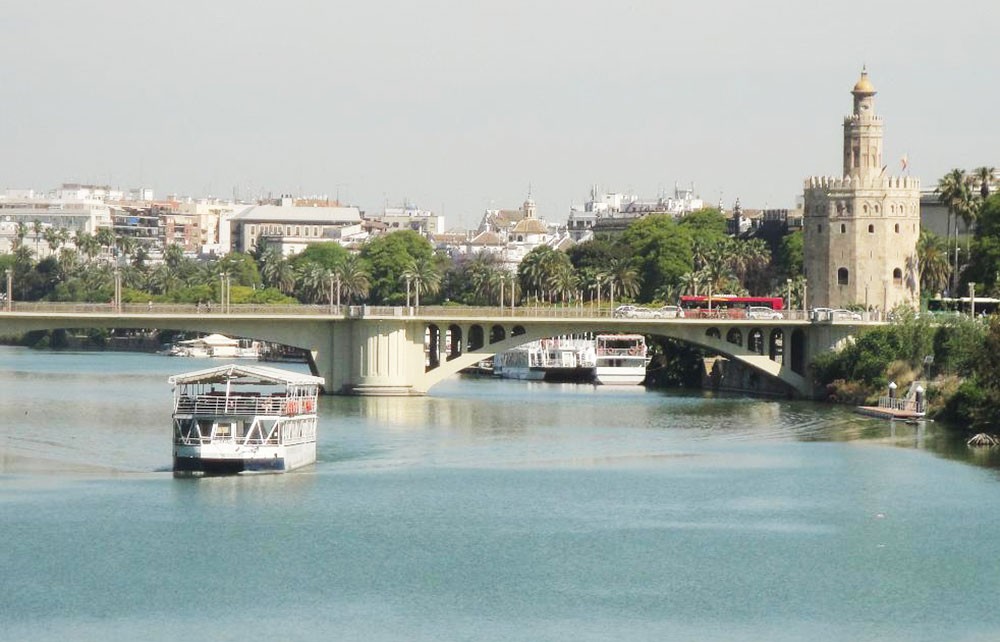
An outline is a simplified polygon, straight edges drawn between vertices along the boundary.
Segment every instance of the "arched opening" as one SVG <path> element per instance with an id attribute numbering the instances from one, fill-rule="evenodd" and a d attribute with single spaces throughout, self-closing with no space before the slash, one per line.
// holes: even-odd
<path id="1" fill-rule="evenodd" d="M 474 325 L 469 329 L 468 346 L 469 351 L 474 351 L 483 348 L 484 344 L 484 332 L 481 325 Z"/>
<path id="2" fill-rule="evenodd" d="M 902 282 L 903 274 L 901 269 L 897 267 L 893 271 L 893 282 L 895 286 L 901 286 Z"/>
<path id="3" fill-rule="evenodd" d="M 895 234 L 900 232 L 900 226 L 897 222 L 894 227 Z"/>
<path id="4" fill-rule="evenodd" d="M 462 329 L 457 325 L 453 324 L 448 327 L 448 351 L 447 360 L 454 359 L 462 354 Z"/>
<path id="5" fill-rule="evenodd" d="M 721 334 L 717 328 L 713 327 L 706 330 L 706 336 L 715 339 L 721 339 Z"/>
<path id="6" fill-rule="evenodd" d="M 525 330 L 523 326 L 517 325 L 512 329 L 511 336 L 517 336 L 525 334 Z"/>
<path id="7" fill-rule="evenodd" d="M 849 272 L 847 268 L 842 267 L 838 269 L 837 274 L 838 285 L 847 285 L 849 282 Z"/>
<path id="8" fill-rule="evenodd" d="M 868 233 L 870 234 L 874 234 L 875 232 L 875 228 L 873 224 L 869 224 L 868 227 Z"/>
<path id="9" fill-rule="evenodd" d="M 755 352 L 759 354 L 763 354 L 764 348 L 764 338 L 762 330 L 759 328 L 754 328 L 748 333 L 747 342 L 747 349 Z"/>
<path id="10" fill-rule="evenodd" d="M 426 336 L 426 345 L 427 357 L 426 370 L 431 370 L 438 367 L 440 364 L 441 341 L 440 330 L 436 325 L 432 324 L 427 327 Z"/>
<path id="11" fill-rule="evenodd" d="M 741 331 L 737 328 L 733 326 L 727 333 L 726 341 L 730 343 L 741 346 L 743 345 L 743 336 Z"/>
<path id="12" fill-rule="evenodd" d="M 771 331 L 768 349 L 768 355 L 771 360 L 779 363 L 783 363 L 784 357 L 784 352 L 783 345 L 784 341 L 783 332 L 781 329 L 776 328 Z"/>
<path id="13" fill-rule="evenodd" d="M 805 340 L 803 331 L 800 329 L 796 329 L 792 332 L 790 349 L 791 351 L 790 366 L 793 372 L 805 376 Z"/>
<path id="14" fill-rule="evenodd" d="M 505 340 L 505 331 L 503 327 L 499 325 L 492 325 L 490 332 L 490 345 Z"/>
<path id="15" fill-rule="evenodd" d="M 817 224 L 817 234 L 821 234 L 822 232 L 822 226 L 821 224 Z"/>

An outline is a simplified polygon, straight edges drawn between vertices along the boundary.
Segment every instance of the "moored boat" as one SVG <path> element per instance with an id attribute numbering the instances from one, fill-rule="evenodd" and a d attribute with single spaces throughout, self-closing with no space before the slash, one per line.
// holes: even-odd
<path id="1" fill-rule="evenodd" d="M 168 381 L 173 387 L 173 469 L 176 474 L 228 474 L 248 472 L 282 472 L 310 464 L 316 461 L 317 405 L 319 389 L 324 383 L 324 378 L 276 368 L 230 364 L 169 377 Z"/>
<path id="2" fill-rule="evenodd" d="M 596 360 L 595 383 L 607 385 L 640 385 L 645 379 L 647 366 L 649 359 L 644 335 L 636 334 L 604 334 L 595 336 Z"/>
<path id="3" fill-rule="evenodd" d="M 503 352 L 495 356 L 493 363 L 493 373 L 497 376 L 510 379 L 557 382 L 593 382 L 595 364 L 594 341 L 588 338 L 568 337 L 555 337 L 530 342 Z"/>

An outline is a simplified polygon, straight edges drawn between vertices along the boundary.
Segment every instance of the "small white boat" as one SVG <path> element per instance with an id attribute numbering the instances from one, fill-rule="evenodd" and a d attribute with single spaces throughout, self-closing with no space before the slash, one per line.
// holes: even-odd
<path id="1" fill-rule="evenodd" d="M 178 356 L 202 358 L 239 358 L 258 359 L 260 355 L 260 342 L 244 339 L 235 339 L 219 334 L 210 334 L 210 335 L 193 339 L 178 341 L 170 346 L 164 353 L 170 356 Z"/>
<path id="2" fill-rule="evenodd" d="M 554 337 L 529 342 L 496 355 L 493 362 L 493 374 L 498 377 L 510 379 L 557 382 L 589 382 L 593 380 L 595 363 L 594 341 L 588 338 L 570 337 Z"/>
<path id="3" fill-rule="evenodd" d="M 231 364 L 169 377 L 168 381 L 173 387 L 173 470 L 175 474 L 228 474 L 248 472 L 283 472 L 313 463 L 316 459 L 317 401 L 320 386 L 324 384 L 324 378 L 276 368 Z"/>
<path id="4" fill-rule="evenodd" d="M 595 336 L 596 354 L 595 383 L 611 385 L 640 385 L 645 379 L 649 358 L 644 336 L 636 334 L 610 334 Z"/>

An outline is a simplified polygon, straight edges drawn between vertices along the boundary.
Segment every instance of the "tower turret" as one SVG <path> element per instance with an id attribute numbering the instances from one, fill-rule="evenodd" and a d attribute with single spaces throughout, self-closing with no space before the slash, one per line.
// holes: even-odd
<path id="1" fill-rule="evenodd" d="M 882 119 L 874 113 L 874 97 L 877 92 L 868 77 L 867 69 L 863 68 L 860 78 L 852 89 L 853 101 L 853 114 L 844 118 L 844 142 L 843 175 L 855 178 L 879 177 L 882 171 Z"/>

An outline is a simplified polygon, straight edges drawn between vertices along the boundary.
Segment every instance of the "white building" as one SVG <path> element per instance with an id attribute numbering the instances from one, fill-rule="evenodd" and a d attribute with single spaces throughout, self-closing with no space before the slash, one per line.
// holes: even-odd
<path id="1" fill-rule="evenodd" d="M 672 195 L 661 194 L 657 199 L 645 201 L 633 194 L 613 193 L 601 193 L 596 185 L 591 189 L 590 200 L 584 204 L 571 206 L 567 227 L 570 237 L 579 243 L 590 238 L 595 227 L 600 227 L 602 223 L 609 222 L 616 227 L 622 227 L 628 223 L 630 219 L 636 219 L 651 213 L 669 214 L 679 216 L 705 208 L 704 202 L 694 194 L 694 186 L 686 188 L 675 187 Z"/>
<path id="2" fill-rule="evenodd" d="M 12 251 L 18 232 L 19 224 L 23 224 L 26 233 L 25 242 L 29 247 L 36 248 L 38 257 L 46 257 L 52 251 L 41 237 L 48 228 L 67 230 L 70 239 L 69 246 L 73 245 L 71 239 L 78 233 L 94 234 L 99 228 L 112 227 L 111 205 L 99 200 L 83 200 L 39 197 L 23 198 L 9 198 L 10 194 L 18 195 L 27 192 L 34 193 L 30 190 L 11 190 L 0 203 L 0 254 Z"/>
<path id="3" fill-rule="evenodd" d="M 445 220 L 443 216 L 436 214 L 429 210 L 424 210 L 411 203 L 406 203 L 400 207 L 386 207 L 381 215 L 377 215 L 366 217 L 370 220 L 378 221 L 384 224 L 387 232 L 403 230 L 413 230 L 428 238 L 434 235 L 443 234 L 445 229 Z"/>
<path id="4" fill-rule="evenodd" d="M 277 205 L 267 204 L 250 206 L 231 216 L 229 220 L 232 231 L 232 249 L 241 252 L 248 252 L 260 243 L 280 248 L 283 256 L 289 256 L 302 252 L 310 243 L 335 242 L 345 245 L 364 239 L 361 214 L 357 207 L 298 207 L 288 204 Z"/>

